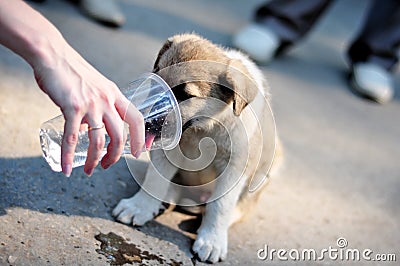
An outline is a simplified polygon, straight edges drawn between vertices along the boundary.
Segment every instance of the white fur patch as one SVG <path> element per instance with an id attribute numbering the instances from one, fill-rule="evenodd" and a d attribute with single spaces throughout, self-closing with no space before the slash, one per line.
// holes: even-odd
<path id="1" fill-rule="evenodd" d="M 201 261 L 208 261 L 214 263 L 218 262 L 220 260 L 225 260 L 227 255 L 228 245 L 227 230 L 222 229 L 218 229 L 207 227 L 202 227 L 198 230 L 198 234 L 196 240 L 193 245 L 192 250 L 197 254 Z"/>

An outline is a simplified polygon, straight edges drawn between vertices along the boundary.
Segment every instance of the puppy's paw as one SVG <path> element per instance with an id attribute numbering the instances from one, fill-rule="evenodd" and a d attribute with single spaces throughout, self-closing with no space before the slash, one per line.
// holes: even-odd
<path id="1" fill-rule="evenodd" d="M 215 263 L 221 260 L 225 260 L 227 255 L 228 242 L 227 235 L 227 230 L 210 230 L 207 228 L 200 228 L 195 242 L 194 243 L 192 249 L 197 255 L 200 260 L 210 262 Z"/>
<path id="2" fill-rule="evenodd" d="M 140 226 L 153 219 L 159 212 L 163 207 L 162 203 L 158 200 L 149 195 L 141 190 L 132 197 L 128 199 L 122 199 L 117 206 L 113 209 L 112 215 L 119 221 L 126 224 L 138 225 Z"/>

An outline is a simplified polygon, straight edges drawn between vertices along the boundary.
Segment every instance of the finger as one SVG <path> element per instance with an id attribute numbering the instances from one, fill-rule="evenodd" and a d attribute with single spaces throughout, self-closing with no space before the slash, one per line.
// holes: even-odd
<path id="1" fill-rule="evenodd" d="M 137 159 L 141 153 L 145 150 L 146 146 L 145 145 L 145 127 L 143 115 L 139 112 L 137 108 L 126 99 L 121 99 L 121 106 L 126 108 L 120 108 L 117 104 L 117 109 L 121 117 L 123 117 L 124 121 L 128 123 L 129 127 L 131 152 Z"/>
<path id="2" fill-rule="evenodd" d="M 106 169 L 113 164 L 118 161 L 122 153 L 123 148 L 124 144 L 123 131 L 123 122 L 116 110 L 115 109 L 104 115 L 104 124 L 110 138 L 110 142 L 107 147 L 107 152 L 103 158 L 101 162 L 102 168 Z"/>
<path id="3" fill-rule="evenodd" d="M 62 172 L 68 177 L 71 175 L 75 149 L 78 142 L 79 130 L 81 122 L 81 117 L 74 115 L 76 116 L 67 117 L 65 118 L 64 131 L 62 143 L 61 148 L 61 158 Z"/>
<path id="4" fill-rule="evenodd" d="M 89 145 L 88 150 L 87 157 L 84 168 L 85 173 L 89 176 L 91 176 L 95 167 L 96 167 L 102 154 L 104 148 L 105 140 L 105 133 L 104 128 L 94 129 L 89 128 L 88 134 L 89 140 Z M 103 124 L 103 122 L 92 122 L 95 121 L 101 121 L 101 119 L 96 119 L 91 122 L 87 123 L 93 127 L 98 126 L 104 125 Z"/>

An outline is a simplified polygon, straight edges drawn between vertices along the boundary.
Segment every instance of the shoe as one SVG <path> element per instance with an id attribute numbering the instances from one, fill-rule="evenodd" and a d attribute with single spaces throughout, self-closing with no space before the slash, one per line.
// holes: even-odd
<path id="1" fill-rule="evenodd" d="M 278 36 L 272 31 L 266 27 L 253 23 L 244 28 L 237 33 L 233 38 L 232 42 L 233 46 L 243 51 L 249 55 L 254 60 L 262 63 L 266 63 L 270 62 L 273 58 L 280 45 L 280 40 Z"/>
<path id="2" fill-rule="evenodd" d="M 80 0 L 80 6 L 83 12 L 84 12 L 89 16 L 94 19 L 100 22 L 111 26 L 118 27 L 124 24 L 125 18 L 119 7 L 115 1 L 116 0 Z"/>
<path id="3" fill-rule="evenodd" d="M 356 91 L 361 94 L 379 103 L 383 103 L 387 102 L 393 98 L 394 91 L 394 87 L 392 78 L 391 73 L 382 67 L 378 65 L 370 63 L 355 63 L 353 67 L 351 75 L 351 84 Z"/>

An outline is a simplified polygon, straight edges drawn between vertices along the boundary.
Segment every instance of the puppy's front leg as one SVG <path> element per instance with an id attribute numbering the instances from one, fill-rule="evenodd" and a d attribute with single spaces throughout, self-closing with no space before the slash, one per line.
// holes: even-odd
<path id="1" fill-rule="evenodd" d="M 168 192 L 169 182 L 176 173 L 178 169 L 167 160 L 161 150 L 153 151 L 151 155 L 152 160 L 149 164 L 146 174 L 144 182 L 141 186 L 140 190 L 132 197 L 127 199 L 122 199 L 112 212 L 113 215 L 116 219 L 125 224 L 142 225 L 155 217 L 163 207 L 161 200 L 165 199 Z"/>
<path id="2" fill-rule="evenodd" d="M 226 259 L 228 248 L 228 230 L 235 207 L 246 180 L 245 176 L 241 176 L 235 185 L 232 179 L 237 178 L 238 173 L 243 173 L 240 171 L 236 171 L 234 166 L 232 167 L 222 175 L 218 177 L 215 189 L 213 196 L 219 195 L 223 195 L 223 196 L 207 204 L 205 214 L 203 218 L 202 223 L 197 233 L 198 233 L 196 240 L 193 245 L 193 250 L 198 256 L 201 261 L 208 261 L 213 263 Z"/>

